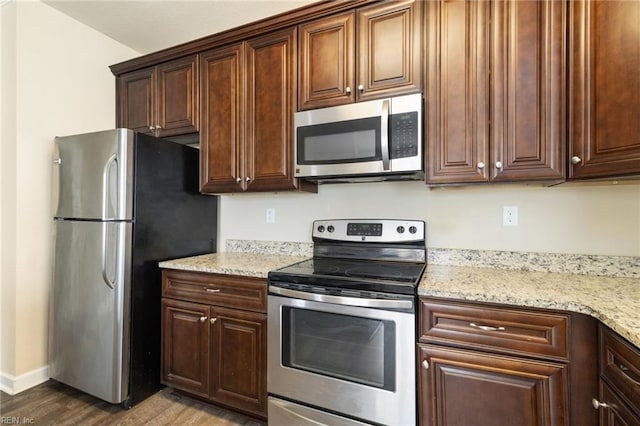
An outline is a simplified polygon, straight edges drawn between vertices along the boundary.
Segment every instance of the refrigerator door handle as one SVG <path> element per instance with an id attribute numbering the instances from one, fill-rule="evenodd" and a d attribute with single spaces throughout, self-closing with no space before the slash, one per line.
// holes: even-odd
<path id="1" fill-rule="evenodd" d="M 108 231 L 108 227 L 113 223 L 107 222 L 103 222 L 102 225 L 101 263 L 102 275 L 103 280 L 106 284 L 106 285 L 112 289 L 115 289 L 116 275 L 116 271 L 117 269 L 114 264 L 114 270 L 113 279 L 109 278 L 108 263 L 108 259 L 107 259 L 109 252 L 114 250 L 109 250 L 108 237 L 109 239 Z M 118 232 L 116 232 L 116 242 L 115 247 L 117 247 Z"/>
<path id="2" fill-rule="evenodd" d="M 102 220 L 110 219 L 108 210 L 109 204 L 109 197 L 111 188 L 110 185 L 111 168 L 114 163 L 117 170 L 118 164 L 118 159 L 117 154 L 113 153 L 109 158 L 105 164 L 102 175 L 103 188 L 102 189 Z M 114 209 L 114 216 L 115 218 L 119 211 L 119 183 L 116 183 L 115 188 L 115 195 L 114 200 L 115 204 Z M 116 172 L 116 178 L 118 178 L 118 174 Z"/>

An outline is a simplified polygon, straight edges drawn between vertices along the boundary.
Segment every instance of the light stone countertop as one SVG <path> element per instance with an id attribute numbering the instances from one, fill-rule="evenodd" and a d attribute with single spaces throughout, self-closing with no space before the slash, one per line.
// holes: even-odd
<path id="1" fill-rule="evenodd" d="M 418 289 L 419 296 L 430 296 L 462 300 L 569 311 L 587 314 L 599 320 L 640 348 L 640 279 L 636 278 L 594 276 L 564 273 L 525 271 L 469 266 L 428 265 Z M 301 261 L 309 257 L 277 254 L 264 254 L 253 252 L 222 252 L 160 262 L 162 268 L 266 278 L 269 271 Z"/>
<path id="2" fill-rule="evenodd" d="M 306 259 L 305 257 L 282 255 L 270 255 L 250 253 L 230 252 L 221 252 L 165 261 L 158 263 L 161 268 L 173 269 L 231 275 L 245 276 L 262 278 L 266 279 L 269 271 L 283 267 Z"/>
<path id="3" fill-rule="evenodd" d="M 475 267 L 428 265 L 418 289 L 419 296 L 430 296 L 470 301 L 487 302 L 511 305 L 569 311 L 587 314 L 598 319 L 635 345 L 640 348 L 640 279 L 632 278 L 608 277 L 559 273 L 522 271 Z"/>

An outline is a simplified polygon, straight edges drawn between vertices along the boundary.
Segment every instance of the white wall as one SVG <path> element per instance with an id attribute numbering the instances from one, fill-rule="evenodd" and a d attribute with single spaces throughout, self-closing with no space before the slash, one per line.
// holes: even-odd
<path id="1" fill-rule="evenodd" d="M 47 378 L 48 295 L 51 272 L 51 249 L 52 215 L 50 195 L 54 136 L 113 128 L 115 123 L 115 80 L 107 66 L 139 55 L 138 53 L 68 17 L 39 1 L 6 2 L 2 7 L 2 143 L 1 160 L 2 186 L 1 249 L 2 328 L 0 360 L 0 383 L 5 391 L 15 392 Z"/>
<path id="2" fill-rule="evenodd" d="M 554 187 L 515 185 L 495 185 L 455 188 L 429 189 L 420 182 L 385 182 L 326 185 L 319 186 L 319 194 L 245 194 L 221 197 L 220 204 L 219 250 L 223 251 L 226 239 L 241 239 L 310 242 L 311 224 L 314 219 L 369 217 L 424 219 L 427 223 L 427 246 L 435 248 L 457 248 L 559 253 L 640 256 L 640 183 L 585 185 L 567 184 Z M 518 206 L 519 224 L 516 228 L 502 226 L 502 206 Z M 276 224 L 265 224 L 265 210 L 268 206 L 276 209 Z"/>

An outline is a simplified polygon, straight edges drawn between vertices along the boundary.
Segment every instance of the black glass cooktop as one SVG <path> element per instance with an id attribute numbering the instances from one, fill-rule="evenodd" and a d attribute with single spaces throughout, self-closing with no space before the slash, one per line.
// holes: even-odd
<path id="1" fill-rule="evenodd" d="M 290 283 L 311 285 L 325 287 L 404 294 L 415 294 L 418 285 L 425 267 L 425 263 L 371 260 L 314 257 L 270 272 L 268 276 L 270 284 L 274 284 L 278 281 Z"/>

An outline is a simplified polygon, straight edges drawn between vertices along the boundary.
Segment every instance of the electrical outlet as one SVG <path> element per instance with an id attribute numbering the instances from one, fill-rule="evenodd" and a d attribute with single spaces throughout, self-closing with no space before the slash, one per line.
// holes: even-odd
<path id="1" fill-rule="evenodd" d="M 503 226 L 518 226 L 518 206 L 503 206 Z"/>
<path id="2" fill-rule="evenodd" d="M 267 208 L 266 211 L 266 222 L 267 224 L 271 224 L 275 223 L 275 208 Z"/>

